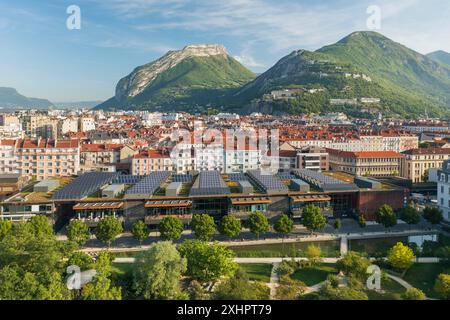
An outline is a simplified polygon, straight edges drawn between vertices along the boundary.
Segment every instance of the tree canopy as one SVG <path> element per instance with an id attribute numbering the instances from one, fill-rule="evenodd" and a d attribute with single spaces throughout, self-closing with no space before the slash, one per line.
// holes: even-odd
<path id="1" fill-rule="evenodd" d="M 161 237 L 165 240 L 176 240 L 180 239 L 181 236 L 184 229 L 182 221 L 178 218 L 168 216 L 170 217 L 164 217 L 159 224 L 158 227 Z"/>
<path id="2" fill-rule="evenodd" d="M 246 222 L 246 226 L 249 228 L 252 233 L 256 234 L 259 239 L 260 234 L 263 233 L 268 232 L 270 228 L 270 226 L 267 218 L 263 213 L 259 212 L 255 212 L 250 214 Z"/>
<path id="3" fill-rule="evenodd" d="M 123 232 L 122 224 L 119 220 L 111 216 L 109 216 L 104 218 L 100 221 L 95 229 L 95 234 L 98 240 L 109 245 L 110 247 L 111 242 L 116 239 L 117 236 Z"/>
<path id="4" fill-rule="evenodd" d="M 376 213 L 376 220 L 377 222 L 382 224 L 387 228 L 394 227 L 397 223 L 397 218 L 391 206 L 385 204 L 378 209 Z"/>
<path id="5" fill-rule="evenodd" d="M 241 232 L 242 227 L 241 222 L 240 220 L 235 217 L 230 215 L 227 215 L 223 217 L 219 226 L 219 232 L 224 235 L 230 238 L 237 237 Z"/>
<path id="6" fill-rule="evenodd" d="M 213 217 L 207 214 L 197 214 L 193 216 L 191 223 L 191 228 L 196 238 L 200 240 L 207 241 L 211 240 L 216 231 L 216 226 Z"/>
<path id="7" fill-rule="evenodd" d="M 312 232 L 322 229 L 326 226 L 326 221 L 327 221 L 325 216 L 323 216 L 320 208 L 314 205 L 308 205 L 303 209 L 302 216 L 302 223 L 306 228 Z"/>

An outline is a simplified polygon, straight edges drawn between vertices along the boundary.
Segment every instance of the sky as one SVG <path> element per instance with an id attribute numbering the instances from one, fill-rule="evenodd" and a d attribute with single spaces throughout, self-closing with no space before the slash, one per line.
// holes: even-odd
<path id="1" fill-rule="evenodd" d="M 372 17 L 373 11 L 368 14 L 368 7 L 375 6 L 380 10 L 380 22 L 378 32 L 423 54 L 438 50 L 450 51 L 450 1 L 442 0 L 237 0 L 51 0 L 0 0 L 0 86 L 15 88 L 21 93 L 29 97 L 47 98 L 53 102 L 104 100 L 114 95 L 115 87 L 119 79 L 128 74 L 136 67 L 157 59 L 168 51 L 181 49 L 188 44 L 215 43 L 225 45 L 230 54 L 253 71 L 259 73 L 264 72 L 284 56 L 297 49 L 315 50 L 325 45 L 334 43 L 354 31 L 368 30 L 367 20 Z M 67 8 L 72 5 L 80 7 L 81 29 L 68 29 L 66 23 L 72 12 L 67 13 Z"/>

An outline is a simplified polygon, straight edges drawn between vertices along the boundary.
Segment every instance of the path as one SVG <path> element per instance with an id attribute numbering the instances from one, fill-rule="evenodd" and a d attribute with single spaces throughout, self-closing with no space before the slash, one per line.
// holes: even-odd
<path id="1" fill-rule="evenodd" d="M 343 236 L 341 237 L 340 246 L 340 253 L 342 257 L 348 253 L 348 240 L 347 236 Z"/>
<path id="2" fill-rule="evenodd" d="M 408 290 L 409 289 L 413 288 L 414 287 L 407 282 L 401 278 L 388 273 L 387 272 L 387 276 L 391 279 L 395 281 Z"/>
<path id="3" fill-rule="evenodd" d="M 279 285 L 279 276 L 278 271 L 279 263 L 274 263 L 273 266 L 271 273 L 269 286 L 270 290 L 270 300 L 274 300 L 276 296 L 276 292 L 277 288 Z"/>
<path id="4" fill-rule="evenodd" d="M 319 291 L 322 286 L 326 283 L 326 281 L 322 281 L 324 282 L 321 282 L 315 285 L 308 287 L 305 288 L 304 294 L 307 294 Z"/>

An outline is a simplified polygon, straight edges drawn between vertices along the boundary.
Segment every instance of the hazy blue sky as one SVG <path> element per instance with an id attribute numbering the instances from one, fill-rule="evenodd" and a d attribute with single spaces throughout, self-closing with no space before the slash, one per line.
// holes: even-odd
<path id="1" fill-rule="evenodd" d="M 0 0 L 0 86 L 11 86 L 28 96 L 47 98 L 54 101 L 105 99 L 113 95 L 117 81 L 137 66 L 152 61 L 171 49 L 179 49 L 188 44 L 203 43 L 220 43 L 225 45 L 230 53 L 253 71 L 262 72 L 292 50 L 302 48 L 312 50 L 337 41 L 353 31 L 366 30 L 367 8 L 371 5 L 379 5 L 382 15 L 381 33 L 422 53 L 426 53 L 440 49 L 450 51 L 450 2 L 446 0 L 329 0 L 217 0 L 57 0 L 51 1 L 37 0 Z M 66 29 L 67 7 L 74 4 L 81 8 L 81 30 L 70 30 Z"/>

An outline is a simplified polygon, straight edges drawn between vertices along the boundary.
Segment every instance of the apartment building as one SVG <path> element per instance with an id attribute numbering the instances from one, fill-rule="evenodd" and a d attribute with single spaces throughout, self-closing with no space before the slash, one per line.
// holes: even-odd
<path id="1" fill-rule="evenodd" d="M 329 156 L 330 167 L 332 171 L 341 171 L 360 176 L 396 176 L 400 175 L 401 169 L 401 163 L 403 155 L 399 153 L 391 151 L 349 152 L 331 149 L 327 149 Z"/>
<path id="2" fill-rule="evenodd" d="M 170 156 L 170 152 L 166 149 L 150 149 L 141 152 L 133 156 L 132 160 L 131 169 L 131 173 L 134 175 L 147 175 L 152 172 L 159 171 L 168 171 L 170 172 L 175 171 L 172 160 Z"/>
<path id="3" fill-rule="evenodd" d="M 58 119 L 48 117 L 47 115 L 27 115 L 22 118 L 22 126 L 24 130 L 26 135 L 31 138 L 35 138 L 54 139 L 58 137 Z"/>
<path id="4" fill-rule="evenodd" d="M 261 151 L 257 147 L 252 145 L 248 143 L 242 143 L 242 144 L 236 142 L 234 143 L 227 142 L 225 145 L 225 173 L 243 172 L 247 172 L 249 170 L 255 170 L 260 168 L 261 155 Z"/>
<path id="5" fill-rule="evenodd" d="M 79 121 L 79 127 L 81 132 L 85 132 L 94 131 L 96 128 L 96 122 L 94 118 L 90 117 L 81 117 Z"/>
<path id="6" fill-rule="evenodd" d="M 444 219 L 447 221 L 450 221 L 450 159 L 443 162 L 442 170 L 438 170 L 437 197 L 439 209 L 443 212 Z"/>
<path id="7" fill-rule="evenodd" d="M 18 174 L 19 172 L 17 157 L 16 158 L 15 152 L 16 140 L 0 140 L 0 174 Z"/>
<path id="8" fill-rule="evenodd" d="M 104 171 L 106 172 L 115 171 L 115 165 L 120 162 L 120 152 L 124 145 L 118 144 L 84 144 L 81 146 L 80 157 L 80 168 L 81 172 Z"/>
<path id="9" fill-rule="evenodd" d="M 329 155 L 326 149 L 317 147 L 305 147 L 297 151 L 296 158 L 296 163 L 295 168 L 300 169 L 306 169 L 320 172 L 329 170 Z"/>
<path id="10" fill-rule="evenodd" d="M 21 126 L 20 120 L 17 116 L 9 114 L 1 114 L 0 117 L 0 139 L 3 138 L 10 139 L 19 138 L 23 138 L 24 133 L 22 129 L 22 124 Z"/>
<path id="11" fill-rule="evenodd" d="M 424 179 L 430 169 L 438 168 L 438 169 L 442 168 L 442 163 L 450 158 L 450 148 L 422 148 L 420 149 L 414 149 L 403 152 L 404 157 L 402 160 L 402 176 L 410 180 L 415 183 L 425 182 Z"/>
<path id="12" fill-rule="evenodd" d="M 67 117 L 69 118 L 62 119 L 59 121 L 58 126 L 58 133 L 60 137 L 71 132 L 73 133 L 78 132 L 79 124 L 79 122 L 78 118 L 74 117 Z"/>
<path id="13" fill-rule="evenodd" d="M 19 173 L 26 176 L 34 176 L 39 180 L 55 177 L 60 177 L 76 175 L 80 169 L 80 148 L 78 140 L 64 140 L 42 139 L 33 140 L 31 139 L 19 139 L 16 145 L 16 157 L 17 157 Z"/>

